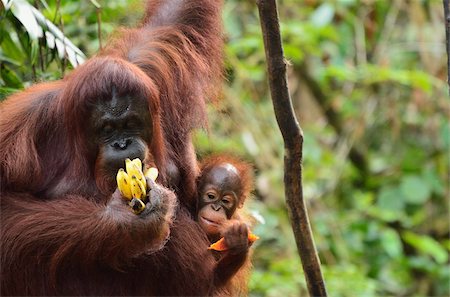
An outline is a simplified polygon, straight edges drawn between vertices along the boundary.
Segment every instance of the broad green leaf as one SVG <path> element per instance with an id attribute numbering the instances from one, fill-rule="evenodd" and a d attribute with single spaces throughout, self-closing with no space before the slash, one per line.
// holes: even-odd
<path id="1" fill-rule="evenodd" d="M 446 239 L 448 240 L 444 240 L 443 245 L 450 253 L 450 239 Z"/>
<path id="2" fill-rule="evenodd" d="M 18 91 L 18 89 L 7 87 L 0 87 L 0 101 L 2 100 L 13 93 L 17 91 Z"/>
<path id="3" fill-rule="evenodd" d="M 85 58 L 84 53 L 69 40 L 63 33 L 60 29 L 51 22 L 39 11 L 35 8 L 31 6 L 31 10 L 38 23 L 42 26 L 46 28 L 45 38 L 49 43 L 49 47 L 52 48 L 57 47 L 58 57 L 63 58 L 66 53 L 73 67 L 76 67 L 80 64 L 84 62 Z"/>
<path id="4" fill-rule="evenodd" d="M 57 47 L 58 56 L 60 59 L 64 58 L 65 52 L 65 46 L 61 40 L 57 39 L 55 39 L 56 49 Z"/>
<path id="5" fill-rule="evenodd" d="M 406 148 L 404 153 L 403 153 L 401 166 L 403 170 L 407 172 L 420 171 L 422 168 L 427 159 L 426 152 L 422 149 L 419 147 L 415 146 L 411 146 Z"/>
<path id="6" fill-rule="evenodd" d="M 19 42 L 14 42 L 16 41 L 12 39 L 11 34 L 15 34 L 15 31 L 12 31 L 8 34 L 4 34 L 3 39 L 1 45 L 1 51 L 4 56 L 20 63 L 27 57 L 22 48 Z"/>
<path id="7" fill-rule="evenodd" d="M 292 46 L 288 44 L 285 44 L 284 48 L 284 52 L 285 56 L 288 60 L 292 60 L 297 63 L 302 61 L 304 56 L 303 52 L 300 48 L 296 46 Z"/>
<path id="8" fill-rule="evenodd" d="M 6 65 L 2 63 L 0 70 L 1 77 L 7 86 L 13 88 L 19 89 L 23 88 L 23 85 L 21 80 L 17 74 L 13 71 Z"/>
<path id="9" fill-rule="evenodd" d="M 9 10 L 11 5 L 12 5 L 13 1 L 14 0 L 2 0 L 2 3 L 5 9 L 5 10 Z"/>
<path id="10" fill-rule="evenodd" d="M 332 20 L 334 16 L 335 11 L 333 6 L 329 3 L 325 2 L 317 8 L 315 12 L 312 14 L 311 18 L 311 22 L 318 27 L 322 27 L 328 25 Z"/>
<path id="11" fill-rule="evenodd" d="M 326 77 L 330 77 L 341 81 L 352 81 L 356 80 L 357 76 L 354 70 L 344 65 L 340 66 L 332 65 L 334 66 L 330 66 L 325 69 L 324 74 Z"/>
<path id="12" fill-rule="evenodd" d="M 428 198 L 430 197 L 431 191 L 429 184 L 425 180 L 418 176 L 411 175 L 403 177 L 402 181 L 400 185 L 401 192 L 407 202 L 414 204 L 421 204 L 427 201 Z"/>
<path id="13" fill-rule="evenodd" d="M 444 247 L 438 242 L 432 238 L 428 236 L 424 235 L 418 235 L 414 233 L 409 231 L 405 231 L 402 235 L 403 239 L 409 244 L 414 247 L 419 251 L 425 254 L 427 254 L 433 257 L 437 263 L 442 264 L 446 263 L 448 260 L 448 254 Z"/>
<path id="14" fill-rule="evenodd" d="M 0 61 L 9 63 L 9 64 L 17 66 L 23 66 L 23 63 L 16 60 L 14 60 L 9 57 L 4 56 L 2 52 L 0 50 Z"/>
<path id="15" fill-rule="evenodd" d="M 393 258 L 397 258 L 401 256 L 403 253 L 403 249 L 400 237 L 397 232 L 392 229 L 386 229 L 382 231 L 381 240 L 381 244 L 388 255 Z"/>
<path id="16" fill-rule="evenodd" d="M 54 49 L 55 45 L 55 36 L 48 31 L 46 31 L 45 34 L 47 45 L 49 48 Z"/>
<path id="17" fill-rule="evenodd" d="M 41 27 L 38 23 L 32 11 L 31 6 L 29 3 L 23 0 L 15 0 L 12 5 L 11 9 L 14 15 L 23 25 L 27 31 L 29 35 L 32 40 L 36 40 L 43 36 L 43 31 Z"/>
<path id="18" fill-rule="evenodd" d="M 403 199 L 402 194 L 398 188 L 396 187 L 391 186 L 387 186 L 382 188 L 378 196 L 377 202 L 377 206 L 382 209 L 394 211 L 399 211 L 403 210 L 404 206 L 404 202 Z"/>
<path id="19" fill-rule="evenodd" d="M 78 62 L 77 63 L 76 53 L 70 48 L 66 48 L 66 51 L 68 59 L 71 64 L 72 65 L 76 66 Z"/>
<path id="20" fill-rule="evenodd" d="M 103 7 L 95 0 L 90 0 L 90 1 L 97 9 L 101 9 Z"/>
<path id="21" fill-rule="evenodd" d="M 422 174 L 424 179 L 432 190 L 435 193 L 439 195 L 444 195 L 445 193 L 445 183 L 441 176 L 437 173 L 435 168 L 431 168 L 426 168 L 423 172 Z"/>
<path id="22" fill-rule="evenodd" d="M 410 74 L 410 78 L 412 85 L 416 87 L 421 89 L 426 92 L 430 92 L 432 89 L 433 84 L 432 83 L 431 76 L 423 72 L 416 71 L 412 71 Z"/>

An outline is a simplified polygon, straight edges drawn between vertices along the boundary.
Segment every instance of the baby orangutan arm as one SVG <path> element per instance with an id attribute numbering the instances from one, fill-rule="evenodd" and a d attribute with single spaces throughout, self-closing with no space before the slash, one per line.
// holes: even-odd
<path id="1" fill-rule="evenodd" d="M 215 285 L 218 287 L 222 286 L 227 283 L 246 262 L 248 258 L 249 245 L 248 236 L 248 226 L 244 223 L 237 220 L 230 220 L 222 228 L 221 234 L 223 235 L 225 242 L 228 248 L 225 252 L 222 252 L 223 256 L 219 260 L 215 269 L 214 278 Z"/>

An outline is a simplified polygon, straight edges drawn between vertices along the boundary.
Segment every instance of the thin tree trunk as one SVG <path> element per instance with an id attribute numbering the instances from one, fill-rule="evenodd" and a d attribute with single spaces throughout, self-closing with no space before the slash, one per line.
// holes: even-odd
<path id="1" fill-rule="evenodd" d="M 267 60 L 270 90 L 276 118 L 284 140 L 285 152 L 284 162 L 285 168 L 284 181 L 287 206 L 299 254 L 302 264 L 310 296 L 327 296 L 326 290 L 320 267 L 320 262 L 314 242 L 304 199 L 302 185 L 302 159 L 303 133 L 294 113 L 287 85 L 286 68 L 287 63 L 284 58 L 281 40 L 276 4 L 275 0 L 257 0 Z"/>

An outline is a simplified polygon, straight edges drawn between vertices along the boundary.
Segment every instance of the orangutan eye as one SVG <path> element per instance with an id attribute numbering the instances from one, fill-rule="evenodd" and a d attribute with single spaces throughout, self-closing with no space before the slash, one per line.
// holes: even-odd
<path id="1" fill-rule="evenodd" d="M 129 120 L 128 120 L 125 125 L 125 128 L 131 130 L 139 128 L 141 125 L 139 120 L 134 118 L 133 118 Z"/>
<path id="2" fill-rule="evenodd" d="M 213 200 L 216 198 L 214 194 L 212 193 L 207 193 L 207 195 L 208 199 Z"/>
<path id="3" fill-rule="evenodd" d="M 102 129 L 102 133 L 103 135 L 107 135 L 111 134 L 114 130 L 114 127 L 110 124 L 104 124 L 106 125 L 102 126 L 101 131 Z"/>
<path id="4" fill-rule="evenodd" d="M 232 202 L 231 201 L 229 198 L 224 197 L 222 200 L 223 204 L 226 206 L 230 206 Z"/>

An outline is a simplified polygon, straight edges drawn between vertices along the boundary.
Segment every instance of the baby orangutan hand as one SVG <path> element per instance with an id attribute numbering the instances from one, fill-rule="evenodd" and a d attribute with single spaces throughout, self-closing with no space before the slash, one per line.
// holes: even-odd
<path id="1" fill-rule="evenodd" d="M 246 253 L 250 245 L 249 244 L 248 236 L 249 232 L 247 224 L 241 222 L 237 220 L 229 220 L 223 227 L 221 234 L 223 235 L 225 243 L 228 248 L 228 252 L 231 254 L 237 254 Z"/>

